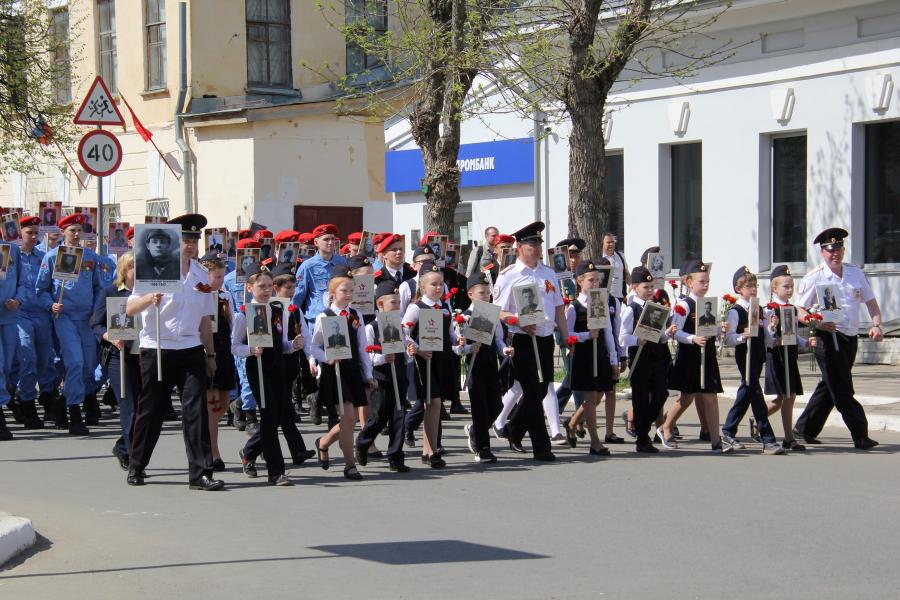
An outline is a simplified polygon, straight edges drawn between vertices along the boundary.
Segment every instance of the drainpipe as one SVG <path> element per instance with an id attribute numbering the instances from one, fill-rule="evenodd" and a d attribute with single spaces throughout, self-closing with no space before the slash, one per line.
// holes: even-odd
<path id="1" fill-rule="evenodd" d="M 533 180 L 534 206 L 534 220 L 537 221 L 541 220 L 542 205 L 541 198 L 541 158 L 540 147 L 541 149 L 540 137 L 542 134 L 542 124 L 544 120 L 544 112 L 537 108 L 533 112 L 533 134 L 534 138 L 533 153 L 533 166 L 534 176 Z"/>
<path id="2" fill-rule="evenodd" d="M 184 196 L 184 209 L 186 213 L 196 212 L 192 195 L 192 173 L 190 149 L 184 136 L 183 125 L 183 112 L 187 91 L 187 50 L 186 46 L 187 28 L 186 2 L 179 2 L 179 61 L 180 83 L 175 116 L 175 130 L 176 142 L 182 153 Z"/>

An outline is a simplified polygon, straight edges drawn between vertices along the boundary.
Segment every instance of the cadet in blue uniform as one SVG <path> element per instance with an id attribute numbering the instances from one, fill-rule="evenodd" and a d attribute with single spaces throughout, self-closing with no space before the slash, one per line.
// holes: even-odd
<path id="1" fill-rule="evenodd" d="M 323 298 L 327 289 L 332 268 L 339 265 L 347 266 L 347 259 L 335 253 L 335 241 L 338 229 L 332 224 L 323 224 L 315 227 L 312 233 L 314 243 L 318 251 L 316 255 L 304 261 L 297 271 L 297 285 L 295 294 L 293 298 L 293 304 L 303 311 L 308 325 L 312 328 L 318 315 L 325 310 Z"/>
<path id="2" fill-rule="evenodd" d="M 12 439 L 12 435 L 8 430 L 2 408 L 10 402 L 11 397 L 7 387 L 7 378 L 9 377 L 18 343 L 18 332 L 16 324 L 20 302 L 17 298 L 17 278 L 19 270 L 19 248 L 12 244 L 2 244 L 8 255 L 5 279 L 0 280 L 0 441 Z"/>
<path id="3" fill-rule="evenodd" d="M 239 382 L 230 407 L 232 411 L 236 428 L 241 431 L 249 428 L 248 435 L 253 435 L 258 427 L 256 412 L 257 405 L 249 384 L 246 373 L 246 359 L 235 356 L 234 360 Z M 232 314 L 239 312 L 241 306 L 251 301 L 252 297 L 247 291 L 245 284 L 236 282 L 237 271 L 235 269 L 226 275 L 223 284 L 231 299 Z M 260 244 L 247 236 L 237 242 L 237 249 L 260 248 Z M 253 235 L 247 230 L 243 230 L 240 235 Z"/>
<path id="4" fill-rule="evenodd" d="M 56 401 L 55 414 L 57 428 L 66 428 L 66 417 L 63 402 L 68 410 L 68 430 L 70 435 L 87 435 L 89 432 L 83 421 L 80 406 L 88 392 L 92 392 L 94 384 L 93 370 L 96 363 L 96 341 L 89 323 L 95 303 L 101 292 L 100 280 L 97 266 L 99 257 L 90 249 L 84 247 L 81 269 L 77 279 L 73 281 L 61 281 L 52 277 L 59 246 L 47 252 L 43 259 L 35 289 L 43 307 L 54 314 L 53 325 L 65 371 L 65 394 Z M 82 228 L 87 216 L 78 212 L 61 219 L 59 225 L 63 231 L 65 246 L 79 246 Z M 60 303 L 60 291 L 63 287 L 65 291 Z"/>

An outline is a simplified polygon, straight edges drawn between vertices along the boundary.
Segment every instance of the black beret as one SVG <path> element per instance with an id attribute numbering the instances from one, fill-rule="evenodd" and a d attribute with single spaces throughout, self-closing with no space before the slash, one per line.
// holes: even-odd
<path id="1" fill-rule="evenodd" d="M 360 254 L 352 256 L 348 259 L 348 265 L 351 270 L 367 267 L 372 265 L 371 260 L 367 256 Z"/>
<path id="2" fill-rule="evenodd" d="M 653 277 L 649 270 L 642 266 L 638 266 L 633 268 L 631 272 L 631 279 L 632 283 L 653 282 Z"/>
<path id="3" fill-rule="evenodd" d="M 598 266 L 594 261 L 590 260 L 582 260 L 576 265 L 575 274 L 577 278 L 588 273 L 598 271 Z"/>
<path id="4" fill-rule="evenodd" d="M 394 281 L 390 280 L 383 280 L 376 286 L 374 295 L 376 300 L 384 296 L 399 294 L 399 289 Z"/>
<path id="5" fill-rule="evenodd" d="M 745 265 L 737 269 L 733 276 L 733 288 L 737 291 L 737 284 L 739 279 L 744 276 L 752 273 L 748 266 Z"/>
<path id="6" fill-rule="evenodd" d="M 274 269 L 272 269 L 272 276 L 276 277 L 284 275 L 295 275 L 296 271 L 296 265 L 292 263 L 288 262 L 289 263 L 280 263 L 276 265 Z"/>
<path id="7" fill-rule="evenodd" d="M 329 279 L 342 278 L 351 278 L 352 280 L 352 275 L 348 266 L 344 265 L 336 265 L 332 267 Z"/>
<path id="8" fill-rule="evenodd" d="M 420 246 L 415 249 L 413 255 L 413 260 L 420 256 L 426 255 L 433 256 L 434 254 L 433 250 L 429 246 Z"/>
<path id="9" fill-rule="evenodd" d="M 245 276 L 249 277 L 255 275 L 257 275 L 263 272 L 268 272 L 267 270 L 263 269 L 263 267 L 257 263 L 253 263 L 245 268 L 243 272 Z"/>
<path id="10" fill-rule="evenodd" d="M 431 260 L 427 260 L 422 263 L 418 272 L 418 277 L 420 278 L 424 275 L 431 272 L 437 272 L 442 273 L 441 267 L 440 269 L 435 262 Z"/>
<path id="11" fill-rule="evenodd" d="M 539 220 L 520 229 L 512 234 L 516 239 L 518 243 L 542 243 L 543 239 L 541 235 L 545 228 L 545 224 Z"/>
<path id="12" fill-rule="evenodd" d="M 572 249 L 573 245 L 578 251 L 582 251 L 586 246 L 586 241 L 580 238 L 567 238 L 556 243 L 556 247 L 564 246 L 568 249 Z"/>
<path id="13" fill-rule="evenodd" d="M 770 279 L 774 279 L 778 277 L 787 276 L 792 276 L 792 273 L 787 265 L 780 265 L 773 268 L 770 274 Z"/>
<path id="14" fill-rule="evenodd" d="M 819 244 L 823 249 L 830 250 L 838 249 L 843 247 L 843 240 L 849 235 L 847 231 L 841 228 L 828 228 L 817 235 L 814 240 L 814 244 Z"/>
<path id="15" fill-rule="evenodd" d="M 648 255 L 652 253 L 660 253 L 660 246 L 654 246 L 646 249 L 642 254 L 640 260 L 641 264 L 646 264 L 648 259 Z"/>
<path id="16" fill-rule="evenodd" d="M 207 225 L 207 218 L 200 214 L 188 213 L 176 217 L 169 220 L 167 224 L 177 224 L 182 226 L 182 236 L 189 238 L 199 239 L 204 227 Z"/>
<path id="17" fill-rule="evenodd" d="M 689 275 L 695 273 L 707 273 L 708 269 L 707 265 L 701 260 L 697 259 L 693 259 L 687 261 L 682 268 L 681 275 Z"/>
<path id="18" fill-rule="evenodd" d="M 467 279 L 466 286 L 468 290 L 478 285 L 488 285 L 488 281 L 487 276 L 485 272 L 480 270 L 475 270 Z"/>

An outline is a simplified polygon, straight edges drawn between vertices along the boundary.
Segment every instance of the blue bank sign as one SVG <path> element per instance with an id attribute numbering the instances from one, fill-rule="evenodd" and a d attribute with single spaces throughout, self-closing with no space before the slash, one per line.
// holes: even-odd
<path id="1" fill-rule="evenodd" d="M 534 181 L 533 160 L 533 138 L 519 139 L 467 144 L 461 145 L 457 163 L 461 172 L 461 188 L 528 183 Z M 386 185 L 386 192 L 408 192 L 421 190 L 424 168 L 421 151 L 415 150 L 390 151 L 385 153 Z"/>

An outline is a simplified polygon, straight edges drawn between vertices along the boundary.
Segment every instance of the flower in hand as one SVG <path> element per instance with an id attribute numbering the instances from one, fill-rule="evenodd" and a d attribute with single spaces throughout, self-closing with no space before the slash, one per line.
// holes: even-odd
<path id="1" fill-rule="evenodd" d="M 673 308 L 674 312 L 680 316 L 686 316 L 687 312 L 685 308 L 681 305 L 679 304 L 675 304 L 677 305 Z"/>
<path id="2" fill-rule="evenodd" d="M 506 323 L 511 326 L 518 325 L 519 321 L 518 317 L 514 316 L 510 316 L 506 318 Z"/>
<path id="3" fill-rule="evenodd" d="M 566 342 L 567 346 L 571 347 L 575 346 L 578 342 L 577 336 L 571 335 L 567 337 Z"/>

